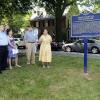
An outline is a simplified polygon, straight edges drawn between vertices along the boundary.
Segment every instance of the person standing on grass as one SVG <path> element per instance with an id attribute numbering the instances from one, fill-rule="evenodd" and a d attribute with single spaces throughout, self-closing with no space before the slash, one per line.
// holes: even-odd
<path id="1" fill-rule="evenodd" d="M 38 40 L 38 33 L 36 33 L 36 30 L 35 32 L 31 26 L 28 26 L 28 28 L 26 32 L 25 31 L 24 39 L 26 47 L 27 63 L 28 65 L 31 64 L 35 64 L 35 59 L 36 47 Z M 37 30 L 37 32 L 38 32 L 38 31 Z"/>
<path id="2" fill-rule="evenodd" d="M 41 60 L 43 67 L 43 68 L 47 68 L 45 67 L 50 68 L 49 64 L 51 63 L 52 59 L 52 54 L 51 47 L 52 37 L 48 34 L 48 30 L 46 29 L 44 29 L 43 34 L 40 38 L 39 40 L 40 46 L 39 59 L 40 62 Z"/>
<path id="3" fill-rule="evenodd" d="M 4 26 L 2 25 L 0 25 L 0 72 L 1 74 L 3 69 L 4 71 L 7 67 L 7 63 L 8 49 L 8 38 L 6 32 L 4 30 Z"/>
<path id="4" fill-rule="evenodd" d="M 13 37 L 13 33 L 11 29 L 10 28 L 7 32 L 8 36 L 8 58 L 9 68 L 12 69 L 12 64 L 11 63 L 13 58 L 15 61 L 15 65 L 16 67 L 20 67 L 22 66 L 18 65 L 18 50 Z"/>

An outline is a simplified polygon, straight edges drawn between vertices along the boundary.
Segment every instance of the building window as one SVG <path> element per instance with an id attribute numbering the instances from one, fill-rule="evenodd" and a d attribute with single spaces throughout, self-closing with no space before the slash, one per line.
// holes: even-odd
<path id="1" fill-rule="evenodd" d="M 36 22 L 34 22 L 34 27 L 36 27 Z"/>
<path id="2" fill-rule="evenodd" d="M 39 27 L 41 27 L 41 22 L 39 20 Z"/>
<path id="3" fill-rule="evenodd" d="M 51 20 L 51 21 L 52 26 L 56 25 L 55 24 L 54 20 Z"/>
<path id="4" fill-rule="evenodd" d="M 36 27 L 39 27 L 39 22 L 36 22 Z"/>
<path id="5" fill-rule="evenodd" d="M 48 21 L 45 21 L 45 27 L 48 27 Z"/>
<path id="6" fill-rule="evenodd" d="M 43 19 L 42 24 L 44 28 L 45 26 L 45 21 Z"/>
<path id="7" fill-rule="evenodd" d="M 48 20 L 48 26 L 51 26 L 51 22 L 52 21 Z"/>

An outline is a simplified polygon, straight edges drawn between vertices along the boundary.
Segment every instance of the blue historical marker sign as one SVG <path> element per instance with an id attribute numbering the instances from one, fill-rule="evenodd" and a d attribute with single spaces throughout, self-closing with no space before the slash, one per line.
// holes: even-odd
<path id="1" fill-rule="evenodd" d="M 72 16 L 71 23 L 71 37 L 95 37 L 100 36 L 100 13 L 92 14 L 94 13 L 90 13 L 88 14 L 81 14 L 78 16 Z"/>
<path id="2" fill-rule="evenodd" d="M 87 46 L 88 38 L 91 37 L 96 37 L 100 36 L 100 13 L 95 14 L 91 13 L 87 14 L 81 14 L 78 16 L 73 16 L 71 22 L 71 37 L 80 37 L 84 39 L 84 73 L 89 73 L 87 71 L 88 57 L 88 44 Z"/>

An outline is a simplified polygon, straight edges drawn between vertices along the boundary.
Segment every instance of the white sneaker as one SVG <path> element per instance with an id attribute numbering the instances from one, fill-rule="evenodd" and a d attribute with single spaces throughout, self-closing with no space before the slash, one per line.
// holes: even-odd
<path id="1" fill-rule="evenodd" d="M 20 65 L 16 65 L 16 67 L 22 67 Z"/>
<path id="2" fill-rule="evenodd" d="M 50 66 L 47 66 L 47 68 L 50 68 Z"/>
<path id="3" fill-rule="evenodd" d="M 27 63 L 27 65 L 30 65 L 30 63 Z"/>
<path id="4" fill-rule="evenodd" d="M 9 68 L 11 71 L 13 69 L 11 65 Z"/>
<path id="5" fill-rule="evenodd" d="M 35 62 L 33 62 L 30 64 L 35 64 Z"/>
<path id="6" fill-rule="evenodd" d="M 43 67 L 44 68 L 46 68 L 44 64 Z"/>

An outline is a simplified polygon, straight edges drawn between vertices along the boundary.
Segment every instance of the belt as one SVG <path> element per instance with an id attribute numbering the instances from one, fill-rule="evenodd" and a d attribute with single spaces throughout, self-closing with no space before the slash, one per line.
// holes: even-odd
<path id="1" fill-rule="evenodd" d="M 36 43 L 34 42 L 27 42 L 30 43 Z"/>
<path id="2" fill-rule="evenodd" d="M 0 47 L 8 47 L 8 45 L 0 45 Z"/>

